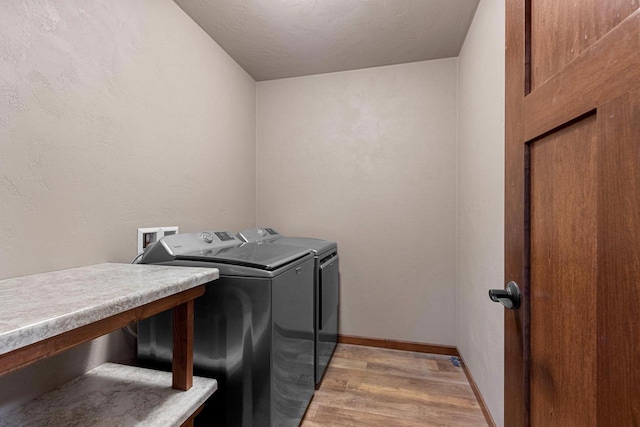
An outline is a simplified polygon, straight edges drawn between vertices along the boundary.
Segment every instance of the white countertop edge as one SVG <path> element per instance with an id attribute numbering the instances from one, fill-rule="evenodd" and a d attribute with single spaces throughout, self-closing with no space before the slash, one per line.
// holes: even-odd
<path id="1" fill-rule="evenodd" d="M 165 285 L 159 285 L 154 289 L 141 292 L 130 293 L 95 305 L 89 306 L 35 323 L 27 324 L 16 329 L 0 333 L 0 355 L 4 354 L 29 345 L 124 312 L 196 287 L 219 278 L 219 271 L 213 268 L 175 267 L 132 264 L 105 263 L 92 266 L 81 267 L 9 279 L 5 280 L 15 282 L 21 279 L 36 278 L 43 280 L 51 273 L 69 272 L 76 270 L 80 271 L 86 268 L 112 266 L 116 268 L 124 266 L 139 268 L 157 267 L 174 270 L 186 274 L 194 270 L 202 270 L 201 272 L 191 273 L 186 277 Z"/>

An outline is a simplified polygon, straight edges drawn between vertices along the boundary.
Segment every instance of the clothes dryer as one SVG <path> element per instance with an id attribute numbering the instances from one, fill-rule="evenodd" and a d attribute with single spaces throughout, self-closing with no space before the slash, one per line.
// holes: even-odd
<path id="1" fill-rule="evenodd" d="M 314 392 L 313 257 L 309 249 L 281 244 L 243 243 L 228 232 L 215 231 L 166 236 L 148 250 L 141 259 L 141 263 L 180 266 L 206 266 L 220 269 L 220 279 L 206 285 L 205 295 L 195 300 L 194 333 L 194 374 L 218 379 L 218 389 L 197 420 L 208 426 L 278 427 L 283 426 L 298 426 Z M 138 360 L 142 365 L 169 369 L 172 355 L 172 317 L 169 311 L 138 323 Z"/>
<path id="2" fill-rule="evenodd" d="M 315 345 L 315 375 L 316 389 L 320 386 L 324 374 L 337 345 L 338 333 L 339 298 L 340 289 L 339 260 L 336 242 L 312 238 L 282 236 L 272 228 L 252 228 L 240 231 L 237 235 L 240 239 L 246 242 L 267 242 L 275 244 L 283 244 L 296 246 L 311 250 L 314 255 L 314 293 L 315 333 L 314 341 Z"/>

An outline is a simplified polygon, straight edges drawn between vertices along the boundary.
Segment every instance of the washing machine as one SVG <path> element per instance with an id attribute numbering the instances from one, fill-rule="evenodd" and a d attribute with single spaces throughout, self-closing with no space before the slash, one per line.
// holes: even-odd
<path id="1" fill-rule="evenodd" d="M 264 427 L 298 426 L 314 392 L 314 258 L 310 250 L 296 246 L 281 244 L 243 243 L 231 233 L 223 231 L 204 232 L 166 236 L 145 252 L 140 263 L 179 266 L 196 266 L 219 268 L 220 278 L 206 285 L 205 295 L 195 300 L 194 317 L 194 374 L 217 379 L 220 386 L 197 419 L 196 425 L 238 427 Z M 138 323 L 138 362 L 144 366 L 170 370 L 172 354 L 172 313 L 165 312 Z"/>
<path id="2" fill-rule="evenodd" d="M 320 385 L 324 374 L 337 345 L 338 333 L 339 295 L 340 290 L 339 261 L 336 242 L 329 241 L 312 238 L 281 236 L 274 228 L 253 228 L 240 231 L 237 235 L 240 239 L 246 242 L 267 242 L 275 244 L 287 244 L 311 250 L 314 255 L 314 291 L 315 335 L 314 339 L 315 347 L 315 375 L 316 389 Z"/>

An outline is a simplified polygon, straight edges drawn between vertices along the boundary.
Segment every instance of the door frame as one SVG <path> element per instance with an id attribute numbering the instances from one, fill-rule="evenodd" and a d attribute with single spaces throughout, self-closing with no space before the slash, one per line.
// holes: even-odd
<path id="1" fill-rule="evenodd" d="M 505 282 L 514 281 L 519 285 L 522 295 L 522 302 L 519 310 L 505 310 L 505 347 L 504 415 L 505 425 L 512 427 L 523 427 L 528 424 L 529 414 L 529 345 L 528 340 L 529 318 L 529 293 L 528 272 L 529 246 L 528 217 L 529 207 L 527 203 L 529 199 L 527 178 L 528 174 L 528 150 L 524 141 L 523 105 L 525 96 L 529 88 L 525 64 L 525 57 L 528 61 L 528 48 L 525 38 L 525 32 L 529 30 L 526 18 L 525 0 L 506 0 L 505 15 L 506 22 L 505 27 L 505 196 Z"/>

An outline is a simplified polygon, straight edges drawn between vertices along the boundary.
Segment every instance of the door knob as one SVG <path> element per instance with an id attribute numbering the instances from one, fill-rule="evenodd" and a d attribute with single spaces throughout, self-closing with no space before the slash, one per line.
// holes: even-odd
<path id="1" fill-rule="evenodd" d="M 507 285 L 506 289 L 493 289 L 489 290 L 489 296 L 492 301 L 502 304 L 505 308 L 510 309 L 518 309 L 520 305 L 521 296 L 520 291 L 518 286 L 515 282 L 511 281 Z"/>

